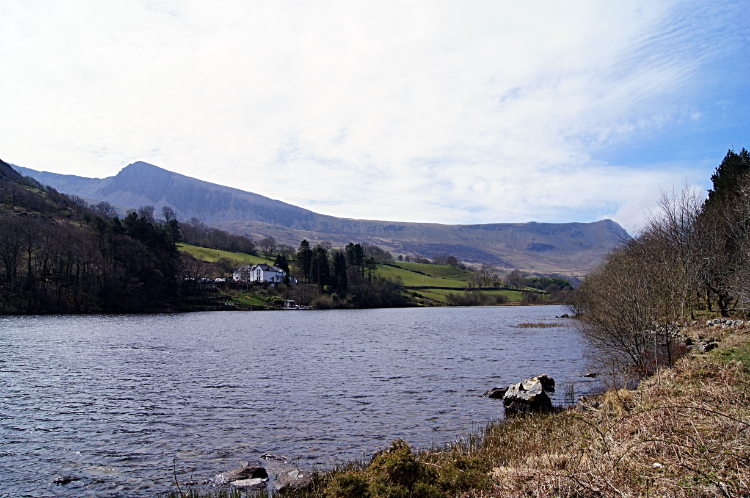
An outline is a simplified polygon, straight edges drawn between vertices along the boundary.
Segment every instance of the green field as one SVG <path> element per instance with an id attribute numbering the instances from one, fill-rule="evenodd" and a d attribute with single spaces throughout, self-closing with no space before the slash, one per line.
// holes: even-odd
<path id="1" fill-rule="evenodd" d="M 377 271 L 379 276 L 391 279 L 401 278 L 405 286 L 433 286 L 462 288 L 466 287 L 467 281 L 463 280 L 444 278 L 439 278 L 435 276 L 430 276 L 424 275 L 400 268 L 395 268 L 391 266 L 381 265 L 377 265 Z M 445 268 L 455 269 L 451 267 L 443 267 L 436 265 L 416 265 L 420 267 Z M 421 269 L 418 271 L 428 272 Z"/>
<path id="2" fill-rule="evenodd" d="M 221 258 L 225 258 L 232 261 L 236 261 L 240 264 L 254 264 L 265 263 L 272 264 L 273 262 L 263 257 L 245 254 L 207 248 L 186 244 L 178 244 L 178 249 L 190 254 L 198 260 L 209 262 L 216 262 Z"/>
<path id="3" fill-rule="evenodd" d="M 444 265 L 425 264 L 402 262 L 393 262 L 391 264 L 409 272 L 420 272 L 425 274 L 429 277 L 434 277 L 434 278 L 460 281 L 465 284 L 469 279 L 473 272 L 450 266 Z M 415 273 L 419 276 L 422 276 L 418 273 Z"/>
<path id="4" fill-rule="evenodd" d="M 450 293 L 462 293 L 465 291 L 458 289 L 455 291 L 451 290 L 437 289 L 419 289 L 414 291 L 426 297 L 443 303 L 447 302 L 447 295 Z M 520 291 L 508 290 L 479 290 L 484 295 L 488 295 L 492 297 L 499 295 L 504 295 L 508 297 L 509 302 L 522 302 L 522 295 Z"/>

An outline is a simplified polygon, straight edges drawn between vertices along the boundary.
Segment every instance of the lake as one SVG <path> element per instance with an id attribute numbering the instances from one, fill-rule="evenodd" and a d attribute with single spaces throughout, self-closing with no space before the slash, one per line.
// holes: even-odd
<path id="1" fill-rule="evenodd" d="M 172 488 L 174 461 L 180 481 L 199 481 L 248 461 L 255 463 L 264 452 L 285 456 L 302 468 L 327 468 L 338 462 L 368 456 L 400 437 L 421 448 L 444 444 L 503 416 L 502 401 L 479 397 L 485 390 L 545 373 L 555 378 L 558 388 L 552 403 L 563 403 L 566 383 L 574 382 L 577 395 L 594 389 L 593 381 L 583 378 L 582 346 L 570 320 L 554 319 L 568 310 L 557 306 L 499 307 L 378 309 L 372 310 L 225 312 L 153 315 L 0 317 L 0 496 L 58 497 L 89 496 L 150 496 Z M 555 328 L 517 328 L 518 323 L 562 323 Z M 52 483 L 62 475 L 77 479 L 63 486 Z"/>

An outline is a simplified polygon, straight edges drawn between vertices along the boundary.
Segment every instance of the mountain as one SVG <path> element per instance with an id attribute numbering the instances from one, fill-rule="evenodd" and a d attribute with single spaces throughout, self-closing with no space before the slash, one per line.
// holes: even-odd
<path id="1" fill-rule="evenodd" d="M 22 175 L 20 174 L 10 165 L 1 160 L 0 161 L 0 179 L 5 179 L 17 182 L 23 179 Z"/>
<path id="2" fill-rule="evenodd" d="M 452 225 L 351 219 L 328 216 L 256 194 L 187 177 L 144 162 L 136 162 L 125 167 L 116 176 L 99 179 L 43 172 L 15 166 L 16 170 L 64 193 L 81 196 L 91 202 L 102 200 L 124 208 L 136 208 L 143 205 L 153 205 L 158 213 L 163 206 L 172 206 L 181 222 L 196 217 L 211 226 L 258 239 L 272 235 L 279 243 L 297 246 L 303 238 L 313 243 L 328 240 L 335 246 L 342 246 L 350 242 L 362 242 L 377 245 L 396 254 L 420 254 L 428 257 L 443 253 L 453 255 L 469 263 L 490 263 L 505 269 L 521 268 L 531 272 L 549 273 L 554 272 L 581 277 L 595 266 L 609 250 L 629 234 L 614 221 L 605 220 L 589 223 L 508 223 L 469 225 Z"/>

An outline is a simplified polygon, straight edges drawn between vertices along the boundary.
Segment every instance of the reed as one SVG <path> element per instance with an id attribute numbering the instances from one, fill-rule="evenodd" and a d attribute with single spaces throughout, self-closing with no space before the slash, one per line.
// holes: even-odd
<path id="1" fill-rule="evenodd" d="M 513 326 L 515 328 L 523 328 L 521 329 L 530 328 L 551 328 L 562 327 L 566 325 L 560 322 L 539 322 L 537 323 L 523 323 Z"/>

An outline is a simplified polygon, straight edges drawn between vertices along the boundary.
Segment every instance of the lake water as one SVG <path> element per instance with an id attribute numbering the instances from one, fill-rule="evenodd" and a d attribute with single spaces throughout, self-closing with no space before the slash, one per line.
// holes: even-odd
<path id="1" fill-rule="evenodd" d="M 199 481 L 249 460 L 253 464 L 265 452 L 286 456 L 302 468 L 325 468 L 339 462 L 368 455 L 400 437 L 419 447 L 444 444 L 503 416 L 502 402 L 479 397 L 485 390 L 547 372 L 559 385 L 552 402 L 563 403 L 565 383 L 575 382 L 576 394 L 583 394 L 594 388 L 590 380 L 580 377 L 584 370 L 579 337 L 568 321 L 554 318 L 567 310 L 556 306 L 522 307 L 424 308 L 326 311 L 226 312 L 132 316 L 80 316 L 0 317 L 0 497 L 149 496 L 172 488 L 174 461 L 180 481 Z M 516 328 L 523 322 L 565 322 L 564 326 L 552 328 Z M 62 486 L 52 482 L 63 475 L 78 479 Z"/>

